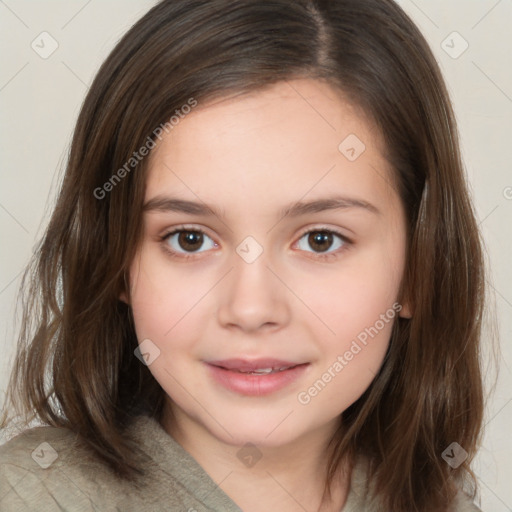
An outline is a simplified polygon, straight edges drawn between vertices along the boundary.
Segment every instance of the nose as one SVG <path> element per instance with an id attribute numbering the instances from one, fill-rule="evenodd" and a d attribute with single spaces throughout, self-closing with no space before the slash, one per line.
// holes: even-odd
<path id="1" fill-rule="evenodd" d="M 282 328 L 289 322 L 290 316 L 289 299 L 289 291 L 277 275 L 278 273 L 269 265 L 264 252 L 255 262 L 248 263 L 235 254 L 233 260 L 234 266 L 227 278 L 221 285 L 221 291 L 217 315 L 218 321 L 222 327 L 232 330 L 237 329 L 247 333 L 262 330 L 266 332 L 278 330 Z"/>

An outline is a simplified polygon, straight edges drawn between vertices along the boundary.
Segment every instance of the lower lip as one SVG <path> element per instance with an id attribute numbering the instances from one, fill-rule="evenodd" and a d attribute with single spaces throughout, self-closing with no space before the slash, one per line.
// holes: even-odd
<path id="1" fill-rule="evenodd" d="M 229 370 L 209 364 L 207 365 L 214 380 L 227 389 L 246 396 L 261 396 L 270 394 L 278 391 L 302 377 L 309 366 L 309 362 L 283 371 L 267 374 L 258 375 L 245 373 Z"/>

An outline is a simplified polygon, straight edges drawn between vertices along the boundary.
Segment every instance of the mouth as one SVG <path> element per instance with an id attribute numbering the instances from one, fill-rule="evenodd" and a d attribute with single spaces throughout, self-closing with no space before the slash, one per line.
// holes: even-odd
<path id="1" fill-rule="evenodd" d="M 237 371 L 241 373 L 267 374 L 287 370 L 306 363 L 294 362 L 276 359 L 266 358 L 254 359 L 256 360 L 234 359 L 222 360 L 209 362 L 208 364 L 232 371 Z"/>
<path id="2" fill-rule="evenodd" d="M 291 384 L 303 375 L 310 363 L 306 363 L 266 358 L 254 360 L 235 359 L 212 361 L 206 363 L 214 380 L 225 388 L 239 394 L 254 396 L 265 395 L 279 390 Z"/>
<path id="3" fill-rule="evenodd" d="M 271 373 L 275 373 L 287 370 L 294 368 L 299 365 L 294 365 L 292 366 L 288 366 L 277 368 L 263 368 L 250 371 L 246 371 L 239 369 L 228 369 L 230 371 L 236 371 L 236 372 L 249 374 L 256 375 L 267 375 Z M 220 368 L 222 368 L 227 369 L 221 366 Z"/>

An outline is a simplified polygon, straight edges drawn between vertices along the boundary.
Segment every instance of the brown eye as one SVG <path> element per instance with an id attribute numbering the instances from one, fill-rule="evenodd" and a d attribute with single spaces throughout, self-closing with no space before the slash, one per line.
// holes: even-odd
<path id="1" fill-rule="evenodd" d="M 200 248 L 203 243 L 203 237 L 202 233 L 195 231 L 183 231 L 179 233 L 177 240 L 180 247 L 185 250 L 195 251 Z"/>
<path id="2" fill-rule="evenodd" d="M 310 230 L 302 235 L 298 243 L 299 249 L 316 254 L 321 258 L 326 257 L 336 256 L 336 252 L 346 249 L 351 243 L 346 237 L 334 231 L 326 229 L 317 229 L 315 230 Z M 308 247 L 313 250 L 308 250 Z"/>
<path id="3" fill-rule="evenodd" d="M 166 247 L 169 252 L 178 256 L 182 255 L 186 257 L 188 253 L 205 252 L 199 250 L 209 243 L 211 247 L 206 247 L 206 249 L 212 248 L 217 245 L 210 237 L 200 230 L 182 229 L 177 229 L 161 238 L 165 243 Z"/>
<path id="4" fill-rule="evenodd" d="M 327 232 L 310 232 L 308 238 L 308 242 L 313 249 L 320 252 L 325 252 L 331 246 L 333 241 L 333 237 L 331 233 Z"/>

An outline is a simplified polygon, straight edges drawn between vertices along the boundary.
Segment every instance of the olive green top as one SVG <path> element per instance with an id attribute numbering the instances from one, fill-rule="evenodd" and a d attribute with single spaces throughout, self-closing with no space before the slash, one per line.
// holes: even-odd
<path id="1" fill-rule="evenodd" d="M 147 473 L 140 485 L 136 487 L 119 479 L 105 466 L 91 457 L 83 448 L 77 445 L 75 433 L 64 429 L 45 426 L 31 428 L 0 446 L 0 510 L 4 512 L 48 511 L 91 512 L 156 512 L 160 511 L 201 512 L 209 511 L 226 512 L 243 512 L 210 477 L 192 456 L 181 447 L 161 426 L 156 420 L 145 416 L 139 416 L 130 429 L 138 444 L 151 459 L 147 462 Z M 346 503 L 341 512 L 377 512 L 374 506 L 367 502 L 367 494 L 364 490 L 365 475 L 360 461 L 352 471 L 351 487 Z M 461 490 L 454 505 L 453 512 L 476 512 L 480 511 Z"/>

